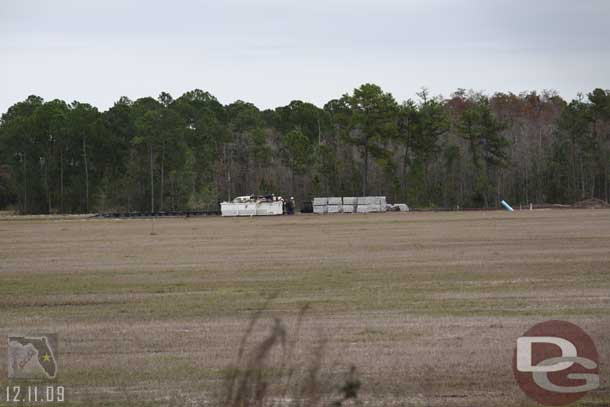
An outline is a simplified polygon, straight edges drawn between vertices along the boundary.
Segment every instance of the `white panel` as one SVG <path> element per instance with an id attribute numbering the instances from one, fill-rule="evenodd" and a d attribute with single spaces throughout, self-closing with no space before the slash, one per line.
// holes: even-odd
<path id="1" fill-rule="evenodd" d="M 313 207 L 314 209 L 314 213 L 319 214 L 323 214 L 327 213 L 327 206 L 325 205 L 317 205 Z"/>
<path id="2" fill-rule="evenodd" d="M 368 212 L 380 212 L 381 210 L 380 205 L 376 204 L 369 204 L 368 207 Z"/>
<path id="3" fill-rule="evenodd" d="M 357 213 L 368 213 L 369 211 L 369 205 L 363 204 L 358 204 L 357 209 Z"/>
<path id="4" fill-rule="evenodd" d="M 251 203 L 238 204 L 239 206 L 238 210 L 239 212 L 238 216 L 252 216 L 256 215 L 256 203 L 253 202 Z"/>
<path id="5" fill-rule="evenodd" d="M 231 203 L 225 202 L 221 203 L 221 212 L 222 216 L 253 216 L 282 215 L 283 213 L 282 202 L 278 201 L 272 202 L 260 202 L 257 204 L 256 202 L 236 203 Z"/>
<path id="6" fill-rule="evenodd" d="M 261 202 L 257 204 L 256 211 L 256 215 L 263 215 L 261 216 L 270 215 L 282 215 L 283 211 L 282 202 L 280 201 L 276 201 L 272 202 Z"/>
<path id="7" fill-rule="evenodd" d="M 343 213 L 353 213 L 354 211 L 355 205 L 346 205 L 344 204 L 342 208 Z"/>
<path id="8" fill-rule="evenodd" d="M 327 208 L 327 212 L 330 213 L 340 213 L 341 209 L 342 209 L 342 205 L 328 205 Z"/>
<path id="9" fill-rule="evenodd" d="M 224 216 L 237 216 L 238 213 L 236 204 L 228 203 L 221 203 L 221 215 Z"/>
<path id="10" fill-rule="evenodd" d="M 324 197 L 315 197 L 313 201 L 313 205 L 316 206 L 326 205 L 328 202 L 328 198 Z"/>

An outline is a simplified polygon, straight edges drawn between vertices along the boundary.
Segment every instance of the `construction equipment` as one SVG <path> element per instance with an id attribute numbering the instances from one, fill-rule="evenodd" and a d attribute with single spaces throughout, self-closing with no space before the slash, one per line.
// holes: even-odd
<path id="1" fill-rule="evenodd" d="M 284 198 L 273 195 L 267 195 L 261 196 L 251 195 L 249 196 L 241 196 L 234 198 L 232 202 L 221 202 L 221 215 L 226 217 L 233 216 L 265 216 L 280 215 L 284 214 Z"/>

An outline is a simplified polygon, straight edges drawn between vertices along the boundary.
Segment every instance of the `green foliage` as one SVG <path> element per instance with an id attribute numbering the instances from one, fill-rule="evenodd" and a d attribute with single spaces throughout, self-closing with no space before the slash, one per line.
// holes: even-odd
<path id="1" fill-rule="evenodd" d="M 157 98 L 147 97 L 133 101 L 123 96 L 105 113 L 83 102 L 46 101 L 34 95 L 10 107 L 0 120 L 0 208 L 12 207 L 22 213 L 76 213 L 96 211 L 136 211 L 211 208 L 220 200 L 253 193 L 293 194 L 299 202 L 319 195 L 385 194 L 393 201 L 404 201 L 413 206 L 492 206 L 501 198 L 517 204 L 553 202 L 569 203 L 591 197 L 610 199 L 610 91 L 598 89 L 568 104 L 552 92 L 484 95 L 460 89 L 449 98 L 431 97 L 425 89 L 415 99 L 398 104 L 390 93 L 373 84 L 365 84 L 339 98 L 330 101 L 321 109 L 310 103 L 296 100 L 283 107 L 261 111 L 253 104 L 241 100 L 224 106 L 212 95 L 197 88 L 175 99 L 164 91 Z"/>
<path id="2" fill-rule="evenodd" d="M 218 191 L 212 186 L 208 185 L 203 187 L 197 191 L 191 194 L 188 201 L 188 209 L 197 210 L 214 210 L 216 207 L 218 196 Z"/>
<path id="3" fill-rule="evenodd" d="M 286 134 L 283 139 L 283 143 L 287 154 L 290 167 L 296 174 L 303 174 L 305 171 L 311 155 L 312 147 L 309 139 L 298 129 L 294 129 Z"/>
<path id="4" fill-rule="evenodd" d="M 277 114 L 273 123 L 277 129 L 285 133 L 297 128 L 313 143 L 318 142 L 321 136 L 322 127 L 326 127 L 327 118 L 323 110 L 310 103 L 299 101 L 292 101 L 289 105 L 282 107 L 276 109 Z"/>
<path id="5" fill-rule="evenodd" d="M 304 174 L 310 162 L 312 151 L 311 143 L 309 139 L 299 128 L 296 128 L 289 132 L 283 137 L 282 141 L 288 164 L 291 174 L 290 191 L 290 195 L 294 195 L 295 191 L 295 176 Z"/>
<path id="6" fill-rule="evenodd" d="M 8 164 L 4 164 L 0 166 L 0 207 L 8 207 L 16 203 L 17 190 L 17 186 L 15 183 L 15 178 L 12 172 L 12 168 Z"/>
<path id="7" fill-rule="evenodd" d="M 582 199 L 596 197 L 608 200 L 609 190 L 610 164 L 610 91 L 596 89 L 587 96 L 587 102 L 581 99 L 573 101 L 562 111 L 555 133 L 556 137 L 552 147 L 552 154 L 546 175 L 550 181 L 547 186 L 549 196 L 556 202 L 571 202 Z"/>
<path id="8" fill-rule="evenodd" d="M 362 194 L 366 195 L 368 191 L 369 156 L 378 159 L 383 159 L 387 154 L 387 142 L 397 133 L 397 124 L 396 117 L 398 110 L 398 105 L 391 94 L 383 91 L 379 86 L 372 84 L 365 84 L 354 90 L 352 95 L 345 95 L 338 101 L 333 103 L 329 108 L 339 126 L 343 128 L 342 136 L 345 141 L 359 149 L 362 157 Z"/>
<path id="9" fill-rule="evenodd" d="M 496 167 L 506 167 L 508 142 L 501 133 L 507 127 L 496 119 L 491 111 L 487 98 L 483 98 L 465 109 L 457 124 L 457 131 L 460 137 L 467 141 L 474 169 L 473 175 L 475 180 L 472 199 L 476 206 L 489 206 L 493 190 L 490 180 L 490 173 Z"/>
<path id="10" fill-rule="evenodd" d="M 438 98 L 429 98 L 427 92 L 424 88 L 419 94 L 420 100 L 419 105 L 409 99 L 399 107 L 397 141 L 403 146 L 402 159 L 402 168 L 399 178 L 399 188 L 402 192 L 401 196 L 407 201 L 416 204 L 422 203 L 429 204 L 424 200 L 420 200 L 426 188 L 426 168 L 430 162 L 436 158 L 440 150 L 439 142 L 441 137 L 446 134 L 450 127 L 448 115 L 442 101 Z"/>

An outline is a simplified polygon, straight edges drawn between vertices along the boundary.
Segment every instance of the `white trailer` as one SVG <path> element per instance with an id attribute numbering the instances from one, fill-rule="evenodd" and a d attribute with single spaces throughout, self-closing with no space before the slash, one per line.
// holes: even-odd
<path id="1" fill-rule="evenodd" d="M 283 215 L 283 201 L 279 199 L 263 199 L 247 196 L 236 197 L 232 202 L 221 202 L 221 215 L 226 217 L 237 216 L 262 216 Z"/>

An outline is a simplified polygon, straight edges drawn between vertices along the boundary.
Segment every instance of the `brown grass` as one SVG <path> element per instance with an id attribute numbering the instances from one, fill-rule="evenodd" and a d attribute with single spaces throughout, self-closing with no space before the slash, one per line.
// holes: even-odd
<path id="1" fill-rule="evenodd" d="M 362 384 L 357 376 L 355 366 L 351 367 L 343 384 L 330 390 L 328 384 L 323 383 L 320 376 L 324 357 L 325 341 L 321 341 L 310 353 L 312 358 L 308 367 L 299 366 L 294 354 L 299 343 L 303 319 L 309 307 L 304 305 L 298 314 L 296 326 L 291 338 L 285 325 L 279 318 L 274 319 L 274 324 L 268 336 L 259 343 L 253 345 L 249 355 L 246 355 L 246 349 L 254 328 L 262 313 L 258 310 L 250 321 L 238 348 L 236 363 L 230 367 L 225 380 L 225 394 L 219 398 L 224 406 L 239 407 L 270 406 L 311 407 L 327 405 L 337 407 L 343 406 L 347 402 L 358 402 L 358 392 Z M 279 347 L 279 361 L 274 361 L 273 352 Z M 334 401 L 330 400 L 334 395 Z"/>
<path id="2" fill-rule="evenodd" d="M 602 357 L 602 390 L 588 396 L 583 403 L 608 403 L 610 286 L 610 211 L 585 209 L 513 212 L 424 213 L 231 219 L 155 219 L 155 235 L 151 235 L 150 220 L 27 219 L 0 219 L 0 334 L 56 330 L 60 336 L 60 381 L 68 388 L 68 399 L 73 405 L 136 406 L 208 405 L 221 396 L 233 403 L 259 345 L 277 332 L 265 356 L 264 370 L 248 373 L 248 383 L 266 382 L 265 393 L 269 399 L 298 398 L 314 366 L 315 375 L 308 392 L 338 397 L 352 365 L 356 366 L 362 386 L 357 397 L 364 405 L 401 405 L 416 406 L 531 405 L 515 385 L 509 365 L 515 338 L 536 322 L 552 318 L 574 321 L 591 334 Z M 245 330 L 249 338 L 240 359 L 235 359 Z M 251 315 L 259 310 L 258 322 L 248 329 Z M 0 363 L 0 386 L 6 376 L 5 363 Z M 303 305 L 311 304 L 306 318 L 299 317 Z M 256 394 L 257 385 L 247 384 L 248 394 Z M 0 339 L 0 356 L 6 353 L 6 342 Z M 274 293 L 278 296 L 265 308 L 268 297 Z"/>

